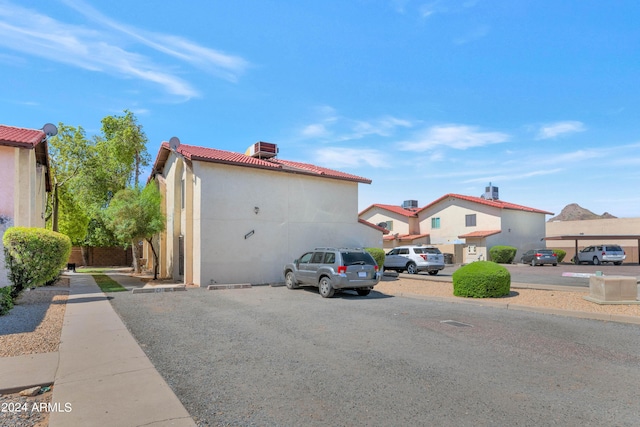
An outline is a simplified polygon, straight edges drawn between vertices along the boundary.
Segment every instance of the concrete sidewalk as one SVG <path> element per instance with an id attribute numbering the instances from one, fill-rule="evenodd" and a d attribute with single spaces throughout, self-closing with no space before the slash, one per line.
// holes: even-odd
<path id="1" fill-rule="evenodd" d="M 195 426 L 194 422 L 184 407 L 150 361 L 112 308 L 107 296 L 101 292 L 90 275 L 71 275 L 71 284 L 59 349 L 59 359 L 51 403 L 58 404 L 60 410 L 51 412 L 48 426 L 104 426 L 108 425 L 129 426 L 153 425 L 158 426 Z"/>

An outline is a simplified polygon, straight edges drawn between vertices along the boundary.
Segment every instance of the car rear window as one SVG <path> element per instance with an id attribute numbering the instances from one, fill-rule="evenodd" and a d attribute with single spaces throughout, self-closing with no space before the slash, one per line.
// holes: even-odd
<path id="1" fill-rule="evenodd" d="M 341 252 L 344 263 L 345 266 L 357 264 L 375 265 L 375 261 L 369 253 L 365 252 Z"/>
<path id="2" fill-rule="evenodd" d="M 622 248 L 619 246 L 615 245 L 605 246 L 605 251 L 622 251 Z"/>
<path id="3" fill-rule="evenodd" d="M 414 248 L 414 252 L 417 254 L 441 254 L 440 250 L 436 248 Z"/>
<path id="4" fill-rule="evenodd" d="M 539 250 L 536 252 L 544 254 L 551 255 L 554 253 L 553 250 L 549 250 L 543 249 L 545 250 Z"/>

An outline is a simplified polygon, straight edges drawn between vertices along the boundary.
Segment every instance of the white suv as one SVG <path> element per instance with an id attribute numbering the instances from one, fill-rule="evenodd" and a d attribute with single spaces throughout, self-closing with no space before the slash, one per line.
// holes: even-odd
<path id="1" fill-rule="evenodd" d="M 602 245 L 596 245 L 587 247 L 578 252 L 574 258 L 574 263 L 579 264 L 584 262 L 588 262 L 597 265 L 608 262 L 612 262 L 616 265 L 621 265 L 626 257 L 624 250 L 619 245 L 607 244 Z"/>
<path id="2" fill-rule="evenodd" d="M 426 271 L 431 275 L 437 275 L 440 270 L 444 269 L 445 265 L 444 260 L 444 256 L 437 247 L 429 246 L 419 246 L 402 246 L 394 248 L 386 254 L 384 265 L 385 270 L 394 270 L 398 272 L 406 271 L 410 274 L 416 274 L 420 271 Z"/>

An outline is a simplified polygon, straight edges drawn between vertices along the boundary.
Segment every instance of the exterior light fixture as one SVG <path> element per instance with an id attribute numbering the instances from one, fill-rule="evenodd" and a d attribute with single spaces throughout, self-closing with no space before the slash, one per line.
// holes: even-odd
<path id="1" fill-rule="evenodd" d="M 257 206 L 255 206 L 254 209 L 255 214 L 258 214 L 260 210 L 261 209 Z"/>

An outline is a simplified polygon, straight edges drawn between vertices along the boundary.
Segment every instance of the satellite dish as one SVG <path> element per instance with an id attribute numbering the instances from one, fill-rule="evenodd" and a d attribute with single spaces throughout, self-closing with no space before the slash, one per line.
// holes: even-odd
<path id="1" fill-rule="evenodd" d="M 49 137 L 57 135 L 58 131 L 56 126 L 50 123 L 48 123 L 44 125 L 42 129 L 45 134 Z"/>
<path id="2" fill-rule="evenodd" d="M 179 138 L 174 136 L 175 137 L 171 137 L 169 141 L 170 148 L 175 151 L 180 146 L 180 142 Z"/>
<path id="3" fill-rule="evenodd" d="M 377 224 L 380 227 L 387 229 L 388 225 L 388 223 L 386 222 L 381 222 Z"/>

